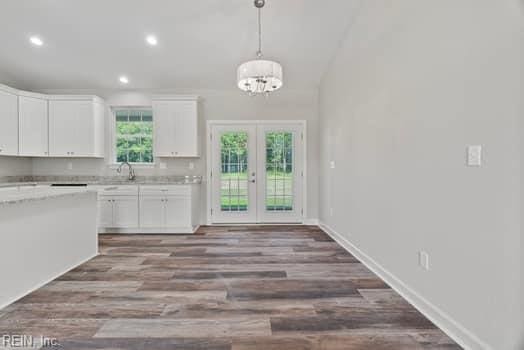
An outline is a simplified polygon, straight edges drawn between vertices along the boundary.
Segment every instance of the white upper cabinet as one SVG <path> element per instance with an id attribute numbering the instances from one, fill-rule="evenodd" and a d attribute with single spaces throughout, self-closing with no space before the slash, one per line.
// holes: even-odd
<path id="1" fill-rule="evenodd" d="M 79 95 L 47 95 L 17 90 L 0 84 L 0 119 L 2 123 L 0 130 L 0 155 L 35 157 L 43 157 L 47 156 L 58 157 L 104 157 L 104 118 L 105 112 L 104 101 L 95 96 Z"/>
<path id="2" fill-rule="evenodd" d="M 59 97 L 51 97 L 49 104 L 49 155 L 55 157 L 104 157 L 104 108 L 103 101 L 95 97 L 87 97 L 83 99 L 79 97 L 71 97 L 67 99 L 62 99 Z"/>
<path id="3" fill-rule="evenodd" d="M 6 89 L 4 90 L 0 85 L 0 119 L 2 124 L 0 128 L 0 155 L 7 155 L 14 156 L 18 155 L 18 98 L 17 94 Z"/>
<path id="4" fill-rule="evenodd" d="M 35 157 L 44 156 L 48 156 L 48 100 L 44 97 L 24 96 L 20 95 L 18 100 L 19 122 L 19 155 Z"/>
<path id="5" fill-rule="evenodd" d="M 155 143 L 154 152 L 156 157 L 199 157 L 198 112 L 198 97 L 159 97 L 153 99 L 153 116 L 155 127 Z"/>

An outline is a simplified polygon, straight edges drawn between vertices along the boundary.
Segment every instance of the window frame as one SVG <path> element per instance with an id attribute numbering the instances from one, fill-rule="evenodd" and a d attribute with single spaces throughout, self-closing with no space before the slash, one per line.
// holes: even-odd
<path id="1" fill-rule="evenodd" d="M 153 156 L 153 161 L 149 163 L 143 162 L 129 162 L 136 168 L 155 168 L 156 164 L 156 158 L 154 152 L 155 141 L 154 120 L 154 114 L 152 106 L 111 106 L 111 135 L 112 139 L 111 156 L 111 162 L 109 165 L 110 168 L 117 168 L 121 163 L 117 162 L 117 157 L 118 153 L 116 148 L 117 146 L 117 112 L 124 110 L 132 110 L 137 111 L 147 110 L 152 112 L 153 132 L 152 136 Z"/>

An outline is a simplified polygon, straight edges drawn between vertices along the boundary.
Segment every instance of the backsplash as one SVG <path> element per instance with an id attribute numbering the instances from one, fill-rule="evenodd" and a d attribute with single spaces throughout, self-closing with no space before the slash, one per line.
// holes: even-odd
<path id="1" fill-rule="evenodd" d="M 127 176 L 104 176 L 82 175 L 75 176 L 59 175 L 55 175 L 51 176 L 6 176 L 0 177 L 0 183 L 14 183 L 27 182 L 50 183 L 85 183 L 89 184 L 98 183 L 112 183 L 117 182 L 128 183 L 170 183 L 184 182 L 200 183 L 203 177 L 190 175 L 176 175 L 154 176 L 137 176 L 135 180 L 131 182 L 127 181 Z"/>
<path id="2" fill-rule="evenodd" d="M 61 158 L 35 158 L 33 161 L 31 174 L 39 176 L 54 176 L 58 175 L 63 176 L 118 176 L 115 166 L 108 165 L 104 159 L 83 159 Z M 148 167 L 134 166 L 136 174 L 140 176 L 156 176 L 179 175 L 203 175 L 205 170 L 204 165 L 205 164 L 202 158 L 196 159 L 167 159 L 157 158 L 155 165 Z M 165 170 L 160 168 L 161 164 L 166 166 Z M 194 166 L 190 170 L 190 162 Z M 127 173 L 127 168 L 123 170 Z"/>
<path id="3" fill-rule="evenodd" d="M 17 175 L 13 176 L 0 176 L 0 183 L 10 183 L 29 182 L 33 182 L 33 176 L 29 175 L 22 175 L 18 176 Z"/>
<path id="4" fill-rule="evenodd" d="M 32 174 L 32 159 L 30 158 L 16 157 L 0 156 L 0 179 L 4 177 L 19 176 L 28 175 Z"/>

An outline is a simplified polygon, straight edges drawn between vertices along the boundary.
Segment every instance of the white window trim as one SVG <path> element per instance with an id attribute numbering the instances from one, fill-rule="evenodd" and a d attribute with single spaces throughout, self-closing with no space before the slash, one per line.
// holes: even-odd
<path id="1" fill-rule="evenodd" d="M 116 111 L 124 109 L 145 110 L 152 110 L 152 106 L 119 106 L 110 106 L 110 113 L 111 117 L 109 122 L 110 140 L 111 148 L 110 148 L 108 157 L 109 161 L 107 165 L 108 169 L 117 169 L 121 164 L 116 162 Z M 157 160 L 156 157 L 153 157 L 153 163 L 131 163 L 134 169 L 152 169 L 156 167 Z M 154 122 L 154 114 L 153 116 L 153 124 Z M 153 133 L 153 139 L 155 136 Z"/>

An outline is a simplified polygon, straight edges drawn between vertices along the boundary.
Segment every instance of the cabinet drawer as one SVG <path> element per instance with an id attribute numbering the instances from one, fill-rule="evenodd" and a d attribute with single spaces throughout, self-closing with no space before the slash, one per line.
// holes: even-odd
<path id="1" fill-rule="evenodd" d="M 169 196 L 173 195 L 178 196 L 191 196 L 191 190 L 190 186 L 186 185 L 147 185 L 145 186 L 140 186 L 140 194 L 143 196 Z"/>
<path id="2" fill-rule="evenodd" d="M 98 191 L 99 197 L 104 196 L 137 196 L 138 194 L 138 186 L 134 185 L 125 185 L 119 186 L 121 185 L 117 186 L 105 186 Z"/>

